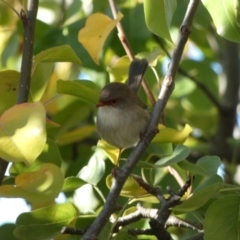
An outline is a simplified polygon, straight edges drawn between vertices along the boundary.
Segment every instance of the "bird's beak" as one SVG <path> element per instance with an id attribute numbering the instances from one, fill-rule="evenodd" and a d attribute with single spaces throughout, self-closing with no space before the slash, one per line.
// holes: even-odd
<path id="1" fill-rule="evenodd" d="M 100 102 L 97 103 L 95 107 L 97 107 L 95 108 L 101 107 L 105 105 L 104 103 L 100 101 Z"/>

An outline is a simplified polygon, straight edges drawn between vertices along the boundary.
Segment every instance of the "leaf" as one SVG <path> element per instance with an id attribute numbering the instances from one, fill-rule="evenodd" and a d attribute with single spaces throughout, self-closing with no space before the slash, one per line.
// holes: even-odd
<path id="1" fill-rule="evenodd" d="M 85 182 L 90 183 L 94 185 L 98 185 L 97 184 L 101 179 L 105 171 L 105 164 L 103 160 L 99 158 L 95 155 L 93 155 L 90 160 L 89 159 L 88 165 L 83 167 L 78 174 L 78 177 L 85 181 Z"/>
<path id="2" fill-rule="evenodd" d="M 10 169 L 10 174 L 13 175 L 18 175 L 24 172 L 31 172 L 36 171 L 41 167 L 43 163 L 52 163 L 59 167 L 61 167 L 62 160 L 61 157 L 58 146 L 57 145 L 54 141 L 49 138 L 48 138 L 46 143 L 42 152 L 34 162 L 28 167 L 23 163 L 21 162 L 17 163 L 13 163 Z"/>
<path id="3" fill-rule="evenodd" d="M 144 0 L 144 11 L 146 24 L 150 31 L 151 31 L 155 34 L 171 42 L 173 42 L 172 41 L 169 30 L 173 15 L 176 9 L 177 5 L 177 1 L 175 0 Z"/>
<path id="4" fill-rule="evenodd" d="M 75 142 L 80 141 L 92 135 L 96 130 L 96 129 L 95 125 L 87 125 L 73 130 L 64 134 L 58 138 L 58 143 L 61 147 L 61 145 L 65 145 L 70 144 Z"/>
<path id="5" fill-rule="evenodd" d="M 17 101 L 18 85 L 19 85 L 20 73 L 16 71 L 10 70 L 6 71 L 4 71 L 0 72 L 0 115 L 6 110 L 15 105 Z"/>
<path id="6" fill-rule="evenodd" d="M 46 120 L 46 115 L 45 110 L 41 102 L 37 102 L 35 103 L 25 103 L 17 105 L 9 109 L 3 113 L 0 119 L 0 157 L 7 161 L 14 162 L 23 162 L 27 165 L 30 165 L 39 155 L 42 151 L 44 147 L 46 140 L 46 132 L 45 128 Z"/>
<path id="7" fill-rule="evenodd" d="M 139 185 L 138 181 L 139 177 L 143 182 L 142 178 L 136 175 L 132 175 L 128 177 L 121 191 L 120 195 L 125 197 L 132 198 L 136 198 L 141 197 L 141 200 L 145 201 L 142 199 L 149 197 L 150 195 L 148 192 Z M 113 181 L 113 177 L 111 174 L 107 176 L 106 180 L 106 184 L 109 189 L 111 188 Z"/>
<path id="8" fill-rule="evenodd" d="M 111 82 L 116 82 L 114 81 L 121 82 L 126 82 L 126 81 L 128 77 L 128 73 L 130 62 L 128 56 L 122 56 L 116 63 L 116 64 L 111 67 L 108 67 L 107 69 L 108 73 L 109 71 Z"/>
<path id="9" fill-rule="evenodd" d="M 72 95 L 78 97 L 86 102 L 96 105 L 98 101 L 99 97 L 99 92 L 95 90 L 97 88 L 95 87 L 91 86 L 96 84 L 92 83 L 94 82 L 81 80 L 73 81 L 67 81 L 59 80 L 57 83 L 57 89 L 58 93 L 62 93 Z"/>
<path id="10" fill-rule="evenodd" d="M 190 125 L 186 124 L 182 130 L 180 131 L 170 128 L 165 127 L 165 126 L 161 124 L 157 127 L 159 128 L 159 132 L 154 138 L 152 141 L 152 142 L 169 143 L 173 143 L 177 144 L 182 143 L 185 141 L 192 131 L 192 129 Z"/>
<path id="11" fill-rule="evenodd" d="M 69 225 L 76 217 L 76 211 L 72 204 L 68 203 L 63 204 L 57 204 L 53 205 L 33 211 L 27 213 L 23 213 L 18 216 L 16 223 L 16 229 L 14 230 L 14 234 L 18 239 L 27 240 L 33 240 L 52 239 L 61 234 L 62 227 Z"/>
<path id="12" fill-rule="evenodd" d="M 53 47 L 41 52 L 34 57 L 33 72 L 36 70 L 36 66 L 41 62 L 70 62 L 75 63 L 81 65 L 81 61 L 80 60 L 75 53 L 71 47 L 67 45 L 65 45 L 61 46 Z"/>
<path id="13" fill-rule="evenodd" d="M 64 184 L 62 190 L 63 191 L 65 192 L 69 191 L 73 191 L 79 188 L 85 184 L 87 183 L 81 179 L 77 177 L 69 177 L 64 180 Z"/>
<path id="14" fill-rule="evenodd" d="M 215 156 L 204 156 L 197 161 L 196 164 L 189 163 L 188 161 L 183 161 L 178 163 L 179 166 L 183 169 L 192 173 L 193 174 L 198 174 L 204 176 L 209 176 L 217 173 L 218 169 L 221 164 L 221 161 L 219 157 Z"/>
<path id="15" fill-rule="evenodd" d="M 54 63 L 47 63 L 43 62 L 43 63 L 40 62 L 35 68 L 32 74 L 30 89 L 31 95 L 33 101 L 39 101 L 43 95 L 43 94 L 45 91 L 47 86 L 54 67 Z"/>
<path id="16" fill-rule="evenodd" d="M 187 146 L 182 145 L 178 145 L 174 150 L 172 154 L 172 155 L 164 157 L 157 161 L 155 164 L 156 167 L 165 167 L 175 163 L 179 162 L 183 160 L 189 155 L 190 151 Z"/>
<path id="17" fill-rule="evenodd" d="M 219 175 L 215 174 L 216 175 L 212 175 L 205 180 L 202 184 L 200 184 L 190 197 L 186 200 L 182 202 L 179 206 L 173 208 L 174 211 L 182 212 L 186 213 L 192 211 L 201 207 L 217 193 L 222 187 L 223 189 L 223 183 L 222 179 Z"/>
<path id="18" fill-rule="evenodd" d="M 139 161 L 137 165 L 144 168 L 144 167 L 149 168 L 150 166 L 149 160 L 154 156 L 161 157 L 161 158 L 165 156 L 171 155 L 173 152 L 173 145 L 170 143 L 156 143 L 158 142 L 153 143 L 151 142 L 148 147 L 147 150 L 147 156 L 146 161 Z M 156 165 L 152 164 L 151 169 L 152 167 L 154 168 L 155 166 Z"/>
<path id="19" fill-rule="evenodd" d="M 210 240 L 214 239 L 223 240 L 227 239 L 232 240 L 239 239 L 240 224 L 239 219 L 239 211 L 240 199 L 239 195 L 229 195 L 221 198 L 215 201 L 208 209 L 205 216 L 204 227 L 204 236 L 206 240 Z"/>
<path id="20" fill-rule="evenodd" d="M 220 2 L 216 1 L 208 0 L 203 0 L 202 2 L 209 12 L 212 18 L 217 29 L 217 33 L 221 36 L 231 41 L 238 42 L 240 42 L 240 27 L 238 23 L 238 12 L 235 10 L 238 9 L 238 1 L 221 0 Z"/>
<path id="21" fill-rule="evenodd" d="M 140 59 L 144 58 L 147 59 L 149 66 L 154 67 L 157 65 L 158 61 L 159 58 L 163 56 L 164 56 L 164 54 L 163 50 L 159 47 L 154 47 L 152 51 L 150 52 L 142 52 L 138 54 L 137 53 L 137 57 L 142 58 Z"/>
<path id="22" fill-rule="evenodd" d="M 102 139 L 98 141 L 97 146 L 98 147 L 102 149 L 103 149 L 103 150 L 106 155 L 111 161 L 114 165 L 116 165 L 118 160 L 119 154 L 119 152 L 120 150 L 114 146 L 110 145 L 109 143 Z"/>
<path id="23" fill-rule="evenodd" d="M 85 27 L 80 30 L 78 36 L 78 40 L 84 47 L 88 52 L 96 64 L 100 64 L 98 59 L 102 48 L 106 39 L 110 33 L 119 21 L 122 19 L 123 16 L 119 11 L 115 20 L 110 19 L 109 17 L 101 13 L 95 13 L 88 17 Z"/>
<path id="24" fill-rule="evenodd" d="M 11 197 L 17 198 L 21 197 L 32 203 L 40 203 L 44 202 L 49 201 L 57 197 L 62 188 L 64 179 L 60 168 L 53 164 L 47 163 L 49 164 L 43 164 L 39 170 L 32 172 L 26 172 L 19 175 L 15 178 L 15 186 L 11 185 L 4 185 L 0 187 L 0 196 L 4 197 L 13 198 Z"/>

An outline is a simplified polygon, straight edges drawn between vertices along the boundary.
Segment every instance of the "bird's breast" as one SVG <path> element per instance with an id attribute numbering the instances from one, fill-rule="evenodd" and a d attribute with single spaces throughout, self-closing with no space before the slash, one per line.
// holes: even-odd
<path id="1" fill-rule="evenodd" d="M 147 111 L 146 111 L 141 108 L 137 111 L 123 110 L 121 108 L 117 108 L 109 106 L 105 106 L 98 109 L 97 120 L 97 129 L 100 136 L 110 144 L 119 148 L 125 148 L 133 146 L 139 139 L 140 134 L 144 131 L 147 125 L 149 119 L 149 115 Z"/>

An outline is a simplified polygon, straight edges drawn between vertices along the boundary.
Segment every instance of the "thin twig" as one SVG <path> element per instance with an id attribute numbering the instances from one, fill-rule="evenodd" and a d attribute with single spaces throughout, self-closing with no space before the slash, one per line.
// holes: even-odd
<path id="1" fill-rule="evenodd" d="M 21 16 L 20 15 L 15 8 L 10 5 L 11 4 L 3 0 L 0 0 L 7 5 L 8 5 L 8 8 L 9 6 L 18 17 L 20 20 L 21 18 Z"/>
<path id="2" fill-rule="evenodd" d="M 178 40 L 173 55 L 167 74 L 165 77 L 159 96 L 153 111 L 149 126 L 148 127 L 144 139 L 141 139 L 137 145 L 133 150 L 126 162 L 119 170 L 116 178 L 113 182 L 105 203 L 102 210 L 98 216 L 82 238 L 82 240 L 88 240 L 97 238 L 97 237 L 109 219 L 115 208 L 118 197 L 125 182 L 147 147 L 155 135 L 158 123 L 162 116 L 168 100 L 174 88 L 174 83 L 175 77 L 186 42 L 190 33 L 190 27 L 192 23 L 196 10 L 200 0 L 191 0 L 188 7 L 183 23 L 180 29 Z"/>
<path id="3" fill-rule="evenodd" d="M 128 56 L 131 62 L 135 57 L 133 51 L 130 45 L 124 30 L 120 21 L 117 25 L 118 35 L 120 40 L 124 48 L 124 49 Z M 152 106 L 154 107 L 156 102 L 154 97 L 145 79 L 143 77 L 142 84 L 142 85 L 147 96 Z M 109 0 L 109 2 L 114 19 L 118 18 L 117 17 L 117 8 L 114 0 Z"/>

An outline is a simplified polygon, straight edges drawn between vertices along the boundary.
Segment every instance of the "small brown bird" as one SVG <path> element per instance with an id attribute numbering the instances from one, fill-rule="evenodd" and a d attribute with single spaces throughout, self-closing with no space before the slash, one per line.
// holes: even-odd
<path id="1" fill-rule="evenodd" d="M 137 95 L 138 90 L 140 86 L 142 78 L 148 66 L 148 62 L 145 59 L 141 60 L 134 60 L 130 63 L 128 85 L 123 83 L 115 82 L 107 84 L 101 91 L 99 101 L 96 106 L 98 108 L 97 117 L 97 130 L 101 138 L 103 139 L 112 145 L 120 149 L 120 153 L 123 148 L 129 148 L 136 144 L 146 129 L 150 118 L 150 115 L 145 104 L 141 101 Z"/>

